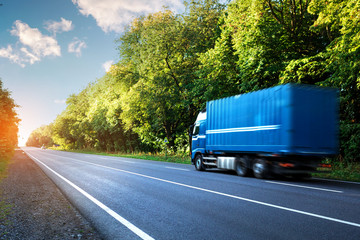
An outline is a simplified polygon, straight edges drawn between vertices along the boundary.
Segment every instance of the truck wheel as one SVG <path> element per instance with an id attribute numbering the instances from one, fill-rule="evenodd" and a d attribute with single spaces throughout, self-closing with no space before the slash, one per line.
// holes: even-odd
<path id="1" fill-rule="evenodd" d="M 202 156 L 201 154 L 197 154 L 195 158 L 195 166 L 196 170 L 200 171 L 204 171 L 205 169 L 203 162 Z"/>
<path id="2" fill-rule="evenodd" d="M 265 178 L 267 174 L 267 165 L 264 159 L 255 159 L 254 163 L 253 164 L 253 172 L 255 177 L 258 178 Z"/>
<path id="3" fill-rule="evenodd" d="M 249 170 L 247 166 L 247 159 L 248 158 L 242 157 L 237 161 L 236 167 L 236 171 L 237 175 L 242 176 L 240 177 L 245 177 L 249 175 Z"/>

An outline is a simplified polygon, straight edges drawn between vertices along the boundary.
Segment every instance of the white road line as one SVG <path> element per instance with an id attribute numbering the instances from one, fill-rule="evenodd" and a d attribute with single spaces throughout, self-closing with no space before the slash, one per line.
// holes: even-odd
<path id="1" fill-rule="evenodd" d="M 343 193 L 343 191 L 341 191 L 329 189 L 322 188 L 312 187 L 300 185 L 291 184 L 278 182 L 270 181 L 266 181 L 264 182 L 275 184 L 290 186 L 295 187 L 311 189 L 324 191 L 340 193 Z"/>
<path id="2" fill-rule="evenodd" d="M 28 153 L 27 153 L 31 158 L 35 160 L 39 163 L 41 164 L 57 176 L 74 188 L 82 194 L 87 198 L 98 206 L 114 218 L 119 222 L 125 226 L 141 238 L 142 239 L 151 240 L 155 239 L 150 236 L 118 214 L 102 203 L 85 191 L 67 179 L 49 167 L 41 161 L 39 160 L 35 157 Z"/>
<path id="3" fill-rule="evenodd" d="M 332 179 L 315 178 L 312 179 L 327 181 L 336 182 L 342 183 L 353 184 L 359 184 L 360 186 L 360 182 L 345 181 Z"/>
<path id="4" fill-rule="evenodd" d="M 171 169 L 172 169 L 184 171 L 190 171 L 190 170 L 182 168 L 170 167 L 166 167 L 164 168 Z"/>
<path id="5" fill-rule="evenodd" d="M 155 180 L 172 184 L 184 187 L 201 191 L 215 194 L 227 197 L 236 199 L 261 205 L 270 207 L 287 211 L 305 215 L 326 220 L 340 223 L 353 226 L 360 228 L 360 223 L 357 223 L 343 220 L 312 213 L 299 210 L 268 203 L 263 202 L 246 198 L 233 195 L 224 193 L 203 188 L 193 186 L 185 184 L 167 180 L 142 174 L 115 168 L 101 165 L 80 160 L 76 159 L 72 159 L 79 162 L 81 162 L 86 163 L 92 165 L 101 167 L 113 170 L 130 174 L 143 177 L 146 178 Z"/>
<path id="6" fill-rule="evenodd" d="M 136 162 L 124 160 L 120 160 L 123 162 L 130 163 L 134 163 Z"/>
<path id="7" fill-rule="evenodd" d="M 103 157 L 99 157 L 102 159 L 107 160 L 109 158 Z"/>

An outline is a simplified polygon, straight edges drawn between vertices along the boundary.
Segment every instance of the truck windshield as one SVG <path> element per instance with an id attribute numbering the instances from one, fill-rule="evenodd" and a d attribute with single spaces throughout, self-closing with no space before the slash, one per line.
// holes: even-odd
<path id="1" fill-rule="evenodd" d="M 196 125 L 193 132 L 193 135 L 198 135 L 199 133 L 199 128 L 200 130 L 199 125 Z"/>

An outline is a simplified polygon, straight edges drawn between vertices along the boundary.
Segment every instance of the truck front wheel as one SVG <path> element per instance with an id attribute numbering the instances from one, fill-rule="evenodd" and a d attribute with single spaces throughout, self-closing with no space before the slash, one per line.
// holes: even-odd
<path id="1" fill-rule="evenodd" d="M 268 167 L 265 160 L 258 158 L 260 159 L 255 159 L 253 163 L 253 172 L 255 177 L 258 178 L 265 178 L 267 174 L 268 169 L 266 168 Z"/>
<path id="2" fill-rule="evenodd" d="M 195 158 L 195 166 L 196 170 L 200 171 L 204 171 L 205 169 L 203 162 L 203 160 L 201 154 L 197 154 Z"/>

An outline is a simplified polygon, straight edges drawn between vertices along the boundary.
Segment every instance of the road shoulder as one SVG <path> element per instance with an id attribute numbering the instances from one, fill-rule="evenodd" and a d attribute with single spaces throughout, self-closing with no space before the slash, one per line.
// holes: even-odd
<path id="1" fill-rule="evenodd" d="M 80 215 L 80 214 L 70 203 L 56 186 L 43 172 L 20 148 L 16 152 L 13 158 L 10 162 L 7 177 L 3 179 L 0 185 L 0 201 L 2 201 L 2 214 L 9 210 L 5 217 L 0 219 L 0 239 L 101 239 L 100 235 L 92 228 L 90 223 Z"/>

